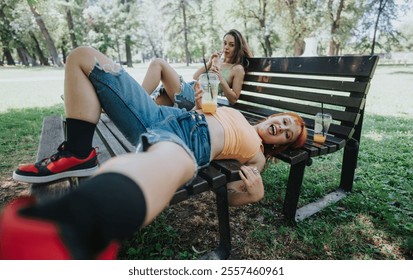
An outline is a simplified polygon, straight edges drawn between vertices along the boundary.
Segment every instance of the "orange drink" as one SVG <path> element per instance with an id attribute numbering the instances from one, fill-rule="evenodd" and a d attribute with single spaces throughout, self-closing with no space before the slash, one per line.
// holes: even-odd
<path id="1" fill-rule="evenodd" d="M 202 107 L 202 111 L 205 113 L 213 113 L 216 111 L 217 107 L 217 99 L 218 93 L 219 79 L 217 75 L 213 73 L 204 73 L 206 74 L 201 74 L 199 78 L 199 83 L 203 91 L 202 100 L 201 99 Z"/>
<path id="2" fill-rule="evenodd" d="M 325 142 L 326 138 L 326 136 L 321 134 L 315 134 L 314 137 L 314 142 L 321 143 L 321 144 Z"/>
<path id="3" fill-rule="evenodd" d="M 202 111 L 205 113 L 213 113 L 215 112 L 217 108 L 217 104 L 212 101 L 211 102 L 207 101 L 203 101 L 202 104 Z"/>

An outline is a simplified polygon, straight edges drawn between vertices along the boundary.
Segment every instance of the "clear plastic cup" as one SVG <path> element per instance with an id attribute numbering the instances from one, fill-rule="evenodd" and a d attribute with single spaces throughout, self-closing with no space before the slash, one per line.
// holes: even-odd
<path id="1" fill-rule="evenodd" d="M 332 117 L 331 114 L 327 113 L 321 114 L 323 113 L 317 113 L 315 118 L 314 137 L 314 142 L 321 143 L 321 144 L 325 142 L 327 133 L 330 125 L 332 121 Z"/>
<path id="2" fill-rule="evenodd" d="M 217 75 L 213 73 L 205 73 L 200 75 L 199 79 L 199 83 L 203 91 L 202 99 L 201 104 L 202 102 L 202 111 L 205 113 L 213 113 L 216 111 L 217 107 L 217 101 L 218 91 L 219 79 Z"/>

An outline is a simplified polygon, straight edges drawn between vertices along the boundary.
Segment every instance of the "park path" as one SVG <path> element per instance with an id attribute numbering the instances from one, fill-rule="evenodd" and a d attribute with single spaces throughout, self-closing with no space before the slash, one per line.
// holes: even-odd
<path id="1" fill-rule="evenodd" d="M 64 82 L 64 70 L 53 68 L 22 68 L 0 67 L 0 113 L 12 109 L 17 109 L 39 107 L 47 107 L 62 103 L 61 96 L 63 94 Z M 140 83 L 142 82 L 148 66 L 148 64 L 140 64 L 132 68 L 125 68 L 126 71 Z M 179 74 L 183 76 L 186 81 L 191 81 L 193 74 L 199 65 L 192 65 L 188 67 L 180 64 L 173 65 Z"/>

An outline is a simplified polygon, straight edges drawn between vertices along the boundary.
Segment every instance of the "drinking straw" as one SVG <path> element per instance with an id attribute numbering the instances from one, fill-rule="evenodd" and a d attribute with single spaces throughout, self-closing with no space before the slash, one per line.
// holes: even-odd
<path id="1" fill-rule="evenodd" d="M 321 110 L 322 116 L 321 114 L 322 120 L 322 132 L 323 136 L 325 136 L 324 133 L 325 135 L 324 124 L 324 115 L 323 102 L 321 102 Z"/>
<path id="2" fill-rule="evenodd" d="M 211 88 L 209 77 L 208 70 L 205 58 L 203 58 L 204 65 L 207 77 L 208 85 L 208 90 L 209 90 L 211 95 L 211 99 L 213 99 L 213 94 Z"/>

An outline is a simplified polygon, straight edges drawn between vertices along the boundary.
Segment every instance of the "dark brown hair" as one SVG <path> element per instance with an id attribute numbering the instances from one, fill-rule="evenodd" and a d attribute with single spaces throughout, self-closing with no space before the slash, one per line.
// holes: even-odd
<path id="1" fill-rule="evenodd" d="M 244 66 L 245 67 L 249 65 L 247 58 L 249 58 L 253 56 L 248 44 L 246 40 L 239 31 L 235 29 L 231 29 L 222 37 L 225 38 L 225 36 L 229 35 L 233 36 L 235 41 L 235 45 L 234 54 L 231 61 L 229 62 L 232 64 L 240 64 Z"/>

